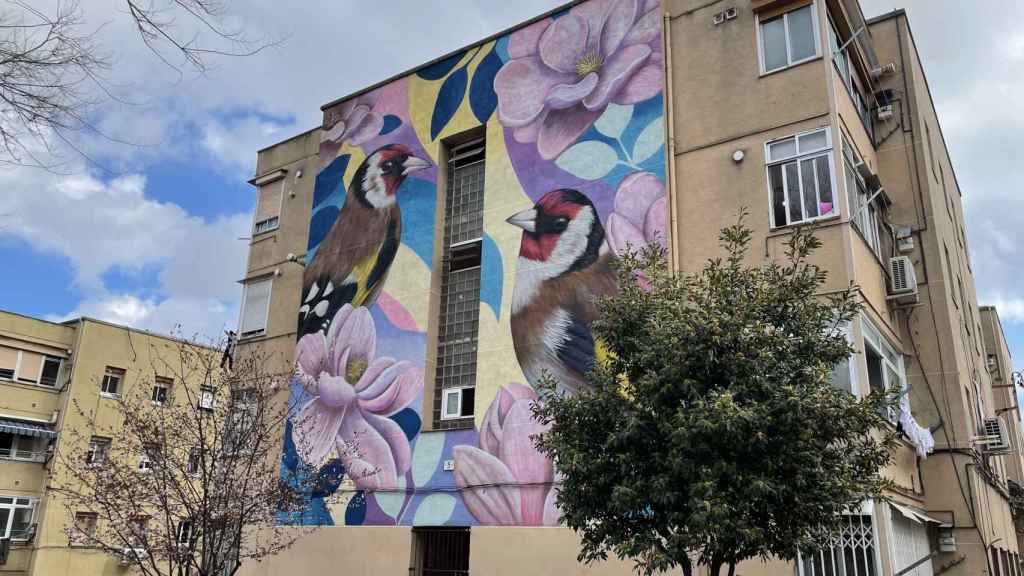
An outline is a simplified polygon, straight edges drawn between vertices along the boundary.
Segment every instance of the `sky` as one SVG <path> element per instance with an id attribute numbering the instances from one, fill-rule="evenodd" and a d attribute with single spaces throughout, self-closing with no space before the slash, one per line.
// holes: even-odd
<path id="1" fill-rule="evenodd" d="M 236 326 L 255 193 L 246 182 L 253 174 L 257 150 L 318 125 L 321 105 L 561 5 L 562 0 L 423 2 L 419 0 L 394 0 L 370 4 L 354 0 L 308 0 L 298 3 L 263 0 L 227 3 L 231 22 L 260 37 L 280 41 L 255 56 L 214 58 L 204 74 L 185 68 L 180 74 L 146 50 L 123 12 L 123 0 L 91 0 L 84 4 L 86 25 L 97 30 L 95 40 L 117 58 L 106 79 L 120 100 L 98 107 L 93 120 L 109 138 L 83 133 L 77 142 L 92 160 L 73 157 L 60 173 L 25 167 L 0 168 L 0 257 L 6 265 L 0 288 L 0 309 L 57 320 L 86 315 L 156 331 L 215 336 Z M 860 0 L 867 17 L 906 8 L 963 194 L 969 243 L 980 303 L 997 305 L 1018 367 L 1024 367 L 1024 286 L 1013 272 L 1024 257 L 1015 247 L 1024 219 L 1024 196 L 1013 191 L 1024 181 L 1024 164 L 1014 157 L 1024 146 L 1024 108 L 1014 96 L 1024 93 L 1024 26 L 1024 2 L 989 0 L 987 13 L 980 14 L 975 3 L 956 0 Z M 191 34 L 188 22 L 180 22 L 180 32 Z"/>

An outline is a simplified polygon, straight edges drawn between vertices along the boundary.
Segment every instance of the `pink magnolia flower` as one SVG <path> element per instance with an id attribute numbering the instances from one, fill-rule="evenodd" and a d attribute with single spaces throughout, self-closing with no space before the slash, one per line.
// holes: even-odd
<path id="1" fill-rule="evenodd" d="M 330 127 L 321 133 L 321 143 L 336 144 L 339 148 L 345 140 L 357 146 L 366 142 L 379 134 L 384 124 L 383 116 L 372 111 L 373 100 L 364 95 L 351 99 L 340 104 L 336 109 L 329 112 L 328 121 Z"/>
<path id="2" fill-rule="evenodd" d="M 622 255 L 629 245 L 635 250 L 650 244 L 658 243 L 663 247 L 667 247 L 666 229 L 667 203 L 663 182 L 650 172 L 636 172 L 625 177 L 618 186 L 614 200 L 614 208 L 607 220 L 606 231 L 608 244 L 615 254 Z"/>
<path id="3" fill-rule="evenodd" d="M 540 156 L 549 160 L 558 156 L 593 124 L 609 102 L 632 104 L 653 97 L 661 90 L 662 78 L 661 14 L 659 0 L 592 0 L 572 8 L 563 17 L 543 20 L 511 34 L 508 48 L 510 59 L 497 73 L 494 84 L 498 100 L 498 117 L 502 124 L 514 129 L 513 135 L 518 142 L 536 142 Z"/>
<path id="4" fill-rule="evenodd" d="M 463 499 L 470 512 L 483 524 L 498 525 L 558 525 L 559 514 L 556 505 L 556 492 L 553 488 L 554 473 L 551 460 L 534 447 L 532 436 L 545 432 L 546 428 L 533 419 L 531 407 L 538 397 L 533 389 L 520 384 L 511 384 L 501 388 L 485 415 L 480 430 L 479 448 L 466 445 L 454 446 L 453 453 L 456 463 L 454 472 L 456 485 L 462 490 Z"/>
<path id="5" fill-rule="evenodd" d="M 408 440 L 399 425 L 387 417 L 400 411 L 414 400 L 422 387 L 422 371 L 411 363 L 386 357 L 375 358 L 376 333 L 369 310 L 345 305 L 335 315 L 326 336 L 322 331 L 304 336 L 298 342 L 296 352 L 297 376 L 302 385 L 316 396 L 303 407 L 293 420 L 293 440 L 300 458 L 311 465 L 320 465 L 335 447 L 353 482 L 361 489 L 394 488 L 397 480 L 410 466 L 411 452 Z"/>

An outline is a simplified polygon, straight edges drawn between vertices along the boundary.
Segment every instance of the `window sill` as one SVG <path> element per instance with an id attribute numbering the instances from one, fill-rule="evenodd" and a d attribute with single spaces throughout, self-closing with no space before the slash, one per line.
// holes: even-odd
<path id="1" fill-rule="evenodd" d="M 119 400 L 121 399 L 121 395 L 116 393 L 114 393 L 100 392 L 100 397 L 103 398 L 115 400 Z"/>
<path id="2" fill-rule="evenodd" d="M 770 228 L 768 236 L 771 237 L 789 233 L 795 228 L 803 226 L 837 222 L 841 216 L 841 212 L 831 214 L 780 226 L 774 226 Z"/>
<path id="3" fill-rule="evenodd" d="M 822 56 L 820 54 L 801 60 L 797 61 L 786 66 L 768 71 L 759 71 L 759 78 L 762 78 L 776 74 L 816 61 L 821 60 Z"/>
<path id="4" fill-rule="evenodd" d="M 54 387 L 17 381 L 10 379 L 0 378 L 0 385 L 9 385 L 30 390 L 44 391 L 50 393 L 57 394 L 62 391 Z"/>

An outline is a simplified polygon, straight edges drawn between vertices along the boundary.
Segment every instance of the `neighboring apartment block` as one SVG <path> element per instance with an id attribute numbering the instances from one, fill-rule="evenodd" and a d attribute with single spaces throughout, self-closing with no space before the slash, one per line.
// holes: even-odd
<path id="1" fill-rule="evenodd" d="M 738 574 L 854 575 L 1019 575 L 1019 547 L 1008 503 L 1009 481 L 1021 482 L 1020 435 L 1010 360 L 995 313 L 977 303 L 958 186 L 906 15 L 901 11 L 866 21 L 856 0 L 586 0 L 571 5 L 324 106 L 323 126 L 258 152 L 257 197 L 238 345 L 258 345 L 296 360 L 292 397 L 306 415 L 283 433 L 284 460 L 347 470 L 346 481 L 312 495 L 301 523 L 326 525 L 285 554 L 247 572 L 326 571 L 342 565 L 349 574 L 629 574 L 630 564 L 616 560 L 586 568 L 576 564 L 577 537 L 557 524 L 557 473 L 527 440 L 539 430 L 528 414 L 535 382 L 546 369 L 570 391 L 586 386 L 582 376 L 597 354 L 590 332 L 594 299 L 617 289 L 606 268 L 627 246 L 661 242 L 677 270 L 693 271 L 718 252 L 717 235 L 745 207 L 755 237 L 752 263 L 780 257 L 793 226 L 814 223 L 823 245 L 814 258 L 829 274 L 824 294 L 855 286 L 865 308 L 847 330 L 856 354 L 836 369 L 834 384 L 858 396 L 883 387 L 906 391 L 888 417 L 902 435 L 886 474 L 895 488 L 847 515 L 846 527 L 830 549 L 803 552 L 797 562 L 745 562 Z"/>
<path id="2" fill-rule="evenodd" d="M 114 403 L 122 395 L 138 391 L 158 403 L 167 402 L 175 386 L 188 385 L 158 372 L 179 357 L 176 342 L 170 338 L 86 317 L 57 323 L 0 311 L 0 539 L 9 539 L 9 553 L 0 567 L 0 576 L 118 575 L 127 573 L 119 558 L 72 542 L 67 531 L 71 526 L 87 529 L 102 520 L 90 512 L 71 513 L 51 488 L 68 478 L 68 462 L 59 457 L 73 437 L 90 439 L 89 462 L 81 461 L 80 466 L 102 462 L 110 448 L 120 440 L 115 436 L 95 436 L 89 426 L 93 421 L 104 430 L 115 428 L 120 414 Z M 82 411 L 95 414 L 92 421 Z"/>

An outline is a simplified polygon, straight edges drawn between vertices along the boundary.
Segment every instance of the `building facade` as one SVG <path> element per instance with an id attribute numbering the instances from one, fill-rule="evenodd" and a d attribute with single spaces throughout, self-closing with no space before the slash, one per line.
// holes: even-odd
<path id="1" fill-rule="evenodd" d="M 173 387 L 196 384 L 178 381 L 158 371 L 160 366 L 173 366 L 173 360 L 179 357 L 177 343 L 171 338 L 88 318 L 56 323 L 0 311 L 0 538 L 9 539 L 9 552 L 5 562 L 0 564 L 0 574 L 5 576 L 96 575 L 126 574 L 119 558 L 73 542 L 67 530 L 98 521 L 91 512 L 69 510 L 52 487 L 67 482 L 70 462 L 61 458 L 61 451 L 79 439 L 88 439 L 96 463 L 119 439 L 114 435 L 95 435 L 90 426 L 94 422 L 100 430 L 118 429 L 119 413 L 115 403 L 120 396 L 140 392 L 156 402 L 173 401 Z"/>
<path id="2" fill-rule="evenodd" d="M 836 371 L 834 384 L 858 396 L 882 387 L 905 391 L 889 419 L 902 435 L 886 473 L 893 491 L 851 513 L 833 548 L 804 554 L 795 563 L 750 561 L 737 569 L 743 575 L 1019 574 L 1019 548 L 1008 502 L 1009 480 L 1020 481 L 1020 453 L 999 444 L 1004 436 L 1020 445 L 1012 371 L 996 315 L 977 307 L 957 182 L 906 16 L 902 11 L 866 21 L 856 0 L 665 0 L 590 0 L 576 2 L 323 107 L 324 125 L 259 152 L 254 184 L 258 195 L 239 332 L 239 346 L 261 346 L 295 361 L 292 400 L 303 408 L 282 437 L 283 467 L 304 462 L 346 475 L 310 497 L 308 508 L 284 524 L 324 525 L 282 556 L 245 570 L 252 574 L 344 568 L 351 574 L 630 573 L 630 563 L 616 560 L 588 567 L 576 563 L 577 539 L 557 522 L 555 470 L 527 441 L 538 430 L 528 412 L 538 374 L 549 370 L 570 391 L 586 385 L 580 376 L 599 354 L 589 333 L 594 299 L 617 289 L 605 268 L 627 245 L 662 244 L 676 270 L 693 271 L 718 252 L 717 233 L 746 208 L 755 238 L 751 263 L 780 257 L 793 226 L 813 223 L 823 244 L 814 259 L 829 275 L 824 294 L 854 286 L 865 307 L 847 333 L 857 353 Z"/>

